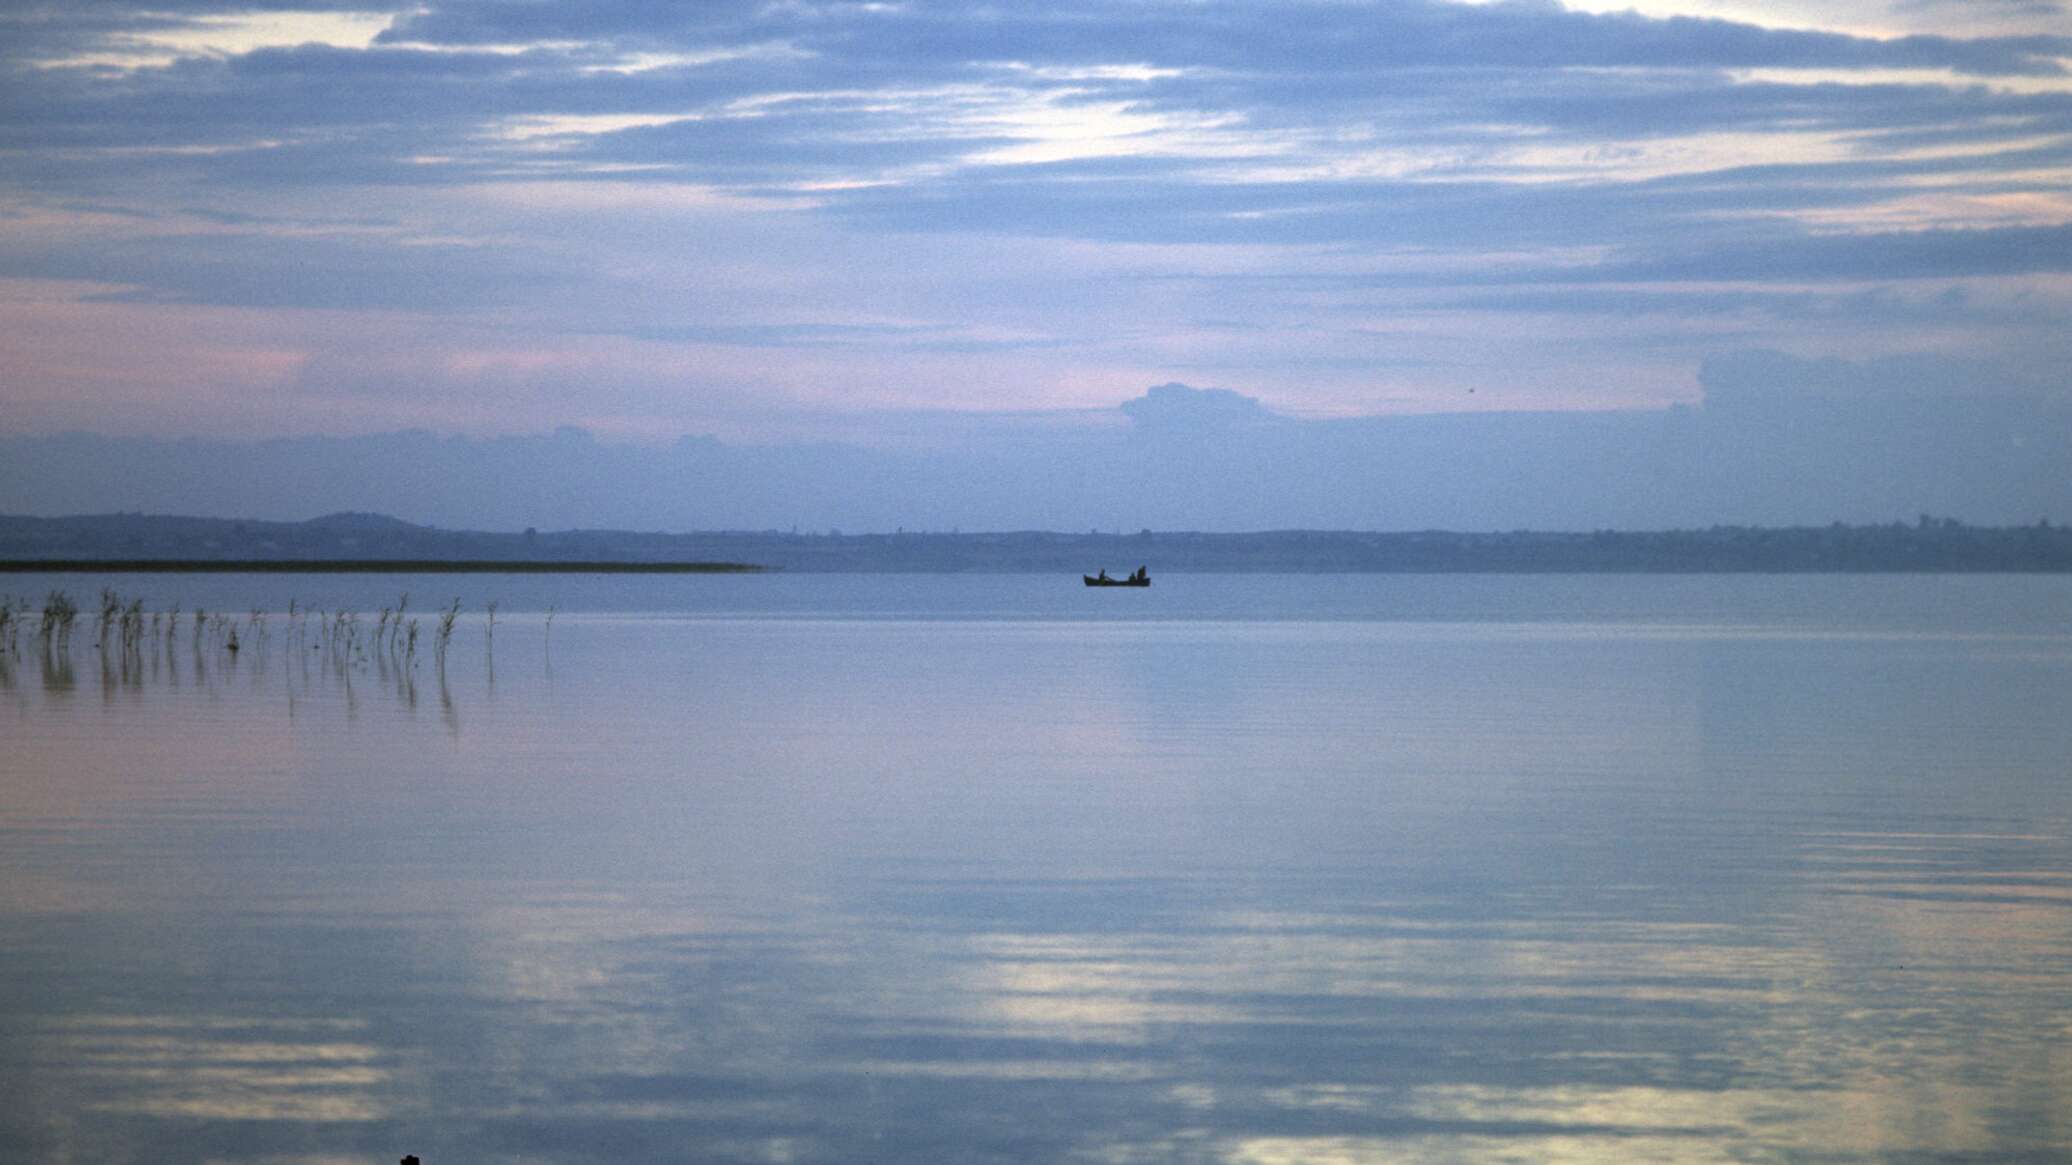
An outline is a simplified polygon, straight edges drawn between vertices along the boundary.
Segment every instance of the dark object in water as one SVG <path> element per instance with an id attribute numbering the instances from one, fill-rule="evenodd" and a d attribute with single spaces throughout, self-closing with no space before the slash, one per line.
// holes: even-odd
<path id="1" fill-rule="evenodd" d="M 400 1165 L 420 1165 L 419 1159 L 415 1154 L 404 1156 L 401 1160 Z"/>
<path id="2" fill-rule="evenodd" d="M 1085 587 L 1148 587 L 1151 583 L 1145 567 L 1139 567 L 1137 571 L 1125 578 L 1119 579 L 1109 577 L 1104 569 L 1098 576 L 1082 576 Z"/>

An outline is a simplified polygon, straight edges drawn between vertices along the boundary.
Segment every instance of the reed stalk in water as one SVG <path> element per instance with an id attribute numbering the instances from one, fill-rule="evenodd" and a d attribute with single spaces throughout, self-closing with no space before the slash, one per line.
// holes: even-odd
<path id="1" fill-rule="evenodd" d="M 447 609 L 442 611 L 437 626 L 435 641 L 435 654 L 442 668 L 451 639 L 460 606 L 460 600 L 456 597 Z"/>
<path id="2" fill-rule="evenodd" d="M 54 590 L 48 594 L 40 615 L 38 636 L 46 647 L 67 648 L 78 608 L 64 591 Z"/>

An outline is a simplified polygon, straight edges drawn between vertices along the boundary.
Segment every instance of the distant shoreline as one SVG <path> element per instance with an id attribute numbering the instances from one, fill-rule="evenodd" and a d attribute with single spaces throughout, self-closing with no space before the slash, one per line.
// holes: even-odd
<path id="1" fill-rule="evenodd" d="M 1066 568 L 921 566 L 893 567 L 856 566 L 789 570 L 785 567 L 723 562 L 648 562 L 371 560 L 69 559 L 65 560 L 0 560 L 0 576 L 22 574 L 546 574 L 643 575 L 722 574 L 919 574 L 1014 575 L 1071 574 Z M 1431 565 L 1328 567 L 1308 565 L 1259 564 L 1182 567 L 1163 572 L 1168 575 L 1282 574 L 1287 575 L 1673 575 L 2061 575 L 2072 571 L 2063 565 L 1868 565 L 1846 566 L 1794 564 L 1735 565 L 1658 564 L 1480 565 Z"/>
<path id="2" fill-rule="evenodd" d="M 2043 521 L 2027 526 L 1981 527 L 1927 515 L 1906 523 L 1777 528 L 1730 526 L 1661 531 L 1365 531 L 1279 530 L 1233 533 L 1183 531 L 795 533 L 771 530 L 670 533 L 602 530 L 499 532 L 439 529 L 380 515 L 346 513 L 296 523 L 120 513 L 48 519 L 0 514 L 0 571 L 125 572 L 636 574 L 787 573 L 1052 573 L 1075 576 L 1103 568 L 1119 573 L 1145 564 L 1154 576 L 1199 573 L 2072 573 L 2072 527 Z"/>
<path id="3" fill-rule="evenodd" d="M 732 574 L 764 572 L 771 569 L 760 565 L 727 562 L 545 561 L 348 559 L 246 560 L 222 559 L 76 559 L 0 560 L 0 573 L 252 573 L 311 574 L 356 573 L 550 574 Z"/>

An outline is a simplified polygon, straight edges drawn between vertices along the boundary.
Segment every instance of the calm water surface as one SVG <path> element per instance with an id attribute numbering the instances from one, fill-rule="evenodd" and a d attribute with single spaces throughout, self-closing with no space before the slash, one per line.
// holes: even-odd
<path id="1" fill-rule="evenodd" d="M 1175 577 L 1134 593 L 1036 577 L 330 578 L 0 577 L 0 592 L 123 590 L 151 607 L 240 611 L 241 651 L 183 625 L 127 653 L 85 615 L 69 649 L 0 656 L 0 1159 L 49 1162 L 640 1161 L 903 1162 L 2064 1161 L 2072 1139 L 2072 579 L 2008 577 Z M 376 610 L 407 589 L 423 629 L 414 663 L 369 646 Z M 287 600 L 360 612 L 357 648 L 283 615 Z M 458 595 L 466 608 L 441 667 L 427 609 Z"/>

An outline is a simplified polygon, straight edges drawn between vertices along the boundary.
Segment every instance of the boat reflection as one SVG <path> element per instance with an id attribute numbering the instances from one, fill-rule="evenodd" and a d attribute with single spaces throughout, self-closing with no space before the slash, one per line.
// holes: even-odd
<path id="1" fill-rule="evenodd" d="M 8 655 L 9 730 L 0 794 L 0 921 L 10 986 L 0 1004 L 0 1088 L 17 1099 L 0 1132 L 23 1159 L 452 1160 L 1464 1161 L 2047 1160 L 2072 1150 L 2064 1000 L 2072 996 L 2072 804 L 2061 777 L 2072 735 L 2072 652 L 2056 640 L 1729 634 L 1517 626 L 564 617 L 552 641 L 519 623 L 499 672 L 483 634 L 411 660 L 389 618 L 241 624 L 240 650 L 149 629 L 136 648 Z"/>

